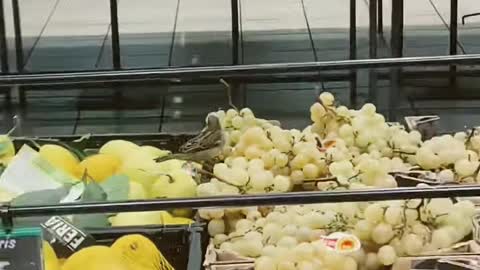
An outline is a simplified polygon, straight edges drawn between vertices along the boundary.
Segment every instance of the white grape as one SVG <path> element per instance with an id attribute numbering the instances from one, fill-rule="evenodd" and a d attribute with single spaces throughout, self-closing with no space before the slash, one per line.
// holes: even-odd
<path id="1" fill-rule="evenodd" d="M 247 219 L 251 221 L 255 221 L 254 222 L 262 217 L 261 213 L 258 211 L 249 211 L 246 216 Z"/>
<path id="2" fill-rule="evenodd" d="M 290 177 L 292 181 L 293 184 L 301 184 L 305 178 L 305 177 L 302 171 L 300 170 L 294 170 L 293 172 L 292 170 Z"/>
<path id="3" fill-rule="evenodd" d="M 296 236 L 296 235 L 298 228 L 295 224 L 287 224 L 282 230 L 282 234 L 286 235 L 287 236 Z"/>
<path id="4" fill-rule="evenodd" d="M 298 242 L 296 238 L 291 236 L 284 236 L 277 242 L 277 246 L 289 248 L 290 249 L 294 247 L 298 244 Z"/>
<path id="5" fill-rule="evenodd" d="M 388 266 L 394 264 L 396 260 L 397 256 L 395 250 L 392 246 L 388 245 L 384 245 L 386 246 L 382 246 L 378 251 L 378 253 L 377 257 L 379 262 L 384 265 Z"/>
<path id="6" fill-rule="evenodd" d="M 314 255 L 314 251 L 315 253 L 314 247 L 309 243 L 303 242 L 294 247 L 292 251 L 294 255 L 297 259 L 303 259 L 307 260 L 312 258 Z"/>
<path id="7" fill-rule="evenodd" d="M 226 117 L 232 119 L 239 114 L 238 113 L 237 111 L 233 109 L 229 109 L 228 111 L 227 109 L 226 116 Z"/>
<path id="8" fill-rule="evenodd" d="M 260 255 L 265 256 L 272 257 L 272 258 L 276 257 L 277 251 L 275 246 L 273 245 L 265 245 L 262 250 L 262 254 Z"/>
<path id="9" fill-rule="evenodd" d="M 381 264 L 378 257 L 376 253 L 371 253 L 373 252 L 366 254 L 365 267 L 369 270 L 376 270 L 380 268 Z"/>
<path id="10" fill-rule="evenodd" d="M 374 204 L 371 204 L 366 208 L 364 213 L 365 219 L 371 223 L 375 223 L 374 224 L 379 222 L 382 221 L 384 214 L 384 210 L 381 206 L 381 205 L 377 203 L 372 203 Z"/>
<path id="11" fill-rule="evenodd" d="M 232 167 L 234 168 L 247 169 L 249 164 L 247 160 L 243 157 L 235 157 L 232 161 Z"/>
<path id="12" fill-rule="evenodd" d="M 454 172 L 453 171 L 449 169 L 445 169 L 445 170 L 440 171 L 437 176 L 438 181 L 443 184 L 443 183 L 447 183 L 454 182 L 455 178 Z"/>
<path id="13" fill-rule="evenodd" d="M 224 242 L 220 245 L 219 249 L 225 251 L 233 251 L 233 243 L 231 242 Z"/>
<path id="14" fill-rule="evenodd" d="M 401 223 L 402 221 L 403 209 L 400 207 L 388 207 L 386 211 L 385 212 L 385 221 L 390 224 L 392 225 L 396 225 Z"/>
<path id="15" fill-rule="evenodd" d="M 351 257 L 345 257 L 343 260 L 343 264 L 341 269 L 344 270 L 357 270 L 358 266 L 356 260 Z"/>
<path id="16" fill-rule="evenodd" d="M 412 256 L 420 254 L 423 248 L 423 242 L 421 238 L 415 234 L 408 234 L 403 237 L 402 242 L 404 249 L 404 250 L 407 254 Z"/>
<path id="17" fill-rule="evenodd" d="M 300 261 L 297 266 L 297 269 L 300 270 L 315 270 L 312 262 L 305 260 L 304 261 Z"/>
<path id="18" fill-rule="evenodd" d="M 305 226 L 301 226 L 303 227 L 298 228 L 296 235 L 298 242 L 306 242 L 310 240 L 313 232 L 311 228 Z"/>
<path id="19" fill-rule="evenodd" d="M 276 266 L 275 260 L 270 257 L 263 256 L 265 257 L 261 257 L 256 260 L 255 261 L 255 270 L 277 270 L 277 264 Z"/>
<path id="20" fill-rule="evenodd" d="M 290 190 L 291 188 L 291 182 L 289 177 L 281 175 L 276 175 L 273 181 L 273 185 L 274 191 L 279 192 L 286 192 Z"/>
<path id="21" fill-rule="evenodd" d="M 250 231 L 245 234 L 244 239 L 248 240 L 257 241 L 262 241 L 262 237 L 263 237 L 261 233 L 256 231 Z"/>
<path id="22" fill-rule="evenodd" d="M 237 129 L 241 129 L 243 125 L 243 119 L 242 117 L 237 115 L 238 116 L 233 117 L 232 122 L 232 126 Z"/>
<path id="23" fill-rule="evenodd" d="M 287 165 L 289 161 L 288 155 L 283 153 L 279 153 L 275 158 L 275 165 L 279 167 L 283 167 L 287 166 Z"/>
<path id="24" fill-rule="evenodd" d="M 263 239 L 266 243 L 270 243 L 275 244 L 282 236 L 281 231 L 282 233 L 282 228 L 279 224 L 273 223 L 268 223 L 264 226 L 263 231 Z"/>
<path id="25" fill-rule="evenodd" d="M 373 229 L 374 225 L 373 225 L 369 222 L 365 220 L 359 220 L 355 225 L 354 230 L 354 234 L 362 240 L 369 240 L 371 236 L 371 233 Z"/>
<path id="26" fill-rule="evenodd" d="M 254 225 L 253 222 L 247 219 L 241 219 L 237 221 L 235 227 L 236 231 L 239 232 L 243 233 L 249 231 L 253 226 Z"/>
<path id="27" fill-rule="evenodd" d="M 324 92 L 320 94 L 319 99 L 321 101 L 323 105 L 328 106 L 333 106 L 334 104 L 335 98 L 331 93 L 327 92 Z"/>
<path id="28" fill-rule="evenodd" d="M 480 163 L 477 161 L 470 161 L 467 159 L 463 159 L 456 162 L 455 163 L 455 171 L 461 176 L 472 176 L 479 166 Z"/>
<path id="29" fill-rule="evenodd" d="M 450 247 L 453 243 L 453 241 L 448 230 L 444 228 L 439 228 L 441 229 L 434 230 L 432 234 L 432 245 L 436 247 L 438 249 Z"/>
<path id="30" fill-rule="evenodd" d="M 275 164 L 275 156 L 270 152 L 265 152 L 262 156 L 261 158 L 264 163 L 265 168 L 269 169 L 273 167 Z"/>
<path id="31" fill-rule="evenodd" d="M 224 219 L 212 219 L 208 224 L 208 231 L 210 235 L 210 236 L 214 236 L 218 234 L 224 234 L 225 232 L 225 224 L 223 220 Z"/>
<path id="32" fill-rule="evenodd" d="M 219 245 L 223 243 L 229 239 L 227 235 L 223 234 L 218 234 L 214 236 L 213 241 L 214 245 Z"/>
<path id="33" fill-rule="evenodd" d="M 277 270 L 299 270 L 296 267 L 294 262 L 290 261 L 281 261 L 278 263 Z"/>
<path id="34" fill-rule="evenodd" d="M 202 197 L 206 197 L 215 196 L 219 194 L 220 192 L 216 185 L 210 182 L 208 183 L 204 183 L 197 186 L 197 196 Z"/>
<path id="35" fill-rule="evenodd" d="M 393 229 L 391 225 L 386 223 L 379 223 L 373 228 L 372 232 L 372 236 L 371 236 L 373 241 L 378 244 L 383 244 L 387 243 L 394 237 L 394 233 Z"/>
<path id="36" fill-rule="evenodd" d="M 309 163 L 305 165 L 302 170 L 304 175 L 307 179 L 314 179 L 318 176 L 319 172 L 319 169 L 315 164 Z"/>
<path id="37" fill-rule="evenodd" d="M 463 200 L 461 201 L 456 203 L 453 207 L 453 211 L 458 212 L 456 211 L 463 213 L 466 217 L 470 217 L 474 215 L 476 210 L 475 208 L 475 204 L 472 201 L 468 200 Z"/>

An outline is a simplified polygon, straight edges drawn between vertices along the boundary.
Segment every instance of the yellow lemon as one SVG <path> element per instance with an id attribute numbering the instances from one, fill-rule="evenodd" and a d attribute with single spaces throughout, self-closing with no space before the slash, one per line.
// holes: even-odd
<path id="1" fill-rule="evenodd" d="M 129 181 L 129 188 L 128 199 L 131 200 L 143 200 L 147 199 L 147 194 L 142 184 L 133 181 Z"/>
<path id="2" fill-rule="evenodd" d="M 60 263 L 55 252 L 49 243 L 45 241 L 43 241 L 43 246 L 44 268 L 46 270 L 60 270 Z"/>
<path id="3" fill-rule="evenodd" d="M 132 270 L 174 270 L 174 269 L 152 241 L 144 236 L 137 234 L 132 234 L 123 236 L 115 241 L 111 248 L 120 254 L 121 254 L 125 264 Z"/>
<path id="4" fill-rule="evenodd" d="M 162 211 L 151 211 L 147 212 L 128 212 L 120 213 L 114 216 L 109 218 L 112 227 L 123 226 L 131 226 L 154 225 L 158 225 L 162 224 L 162 221 L 160 213 Z"/>
<path id="5" fill-rule="evenodd" d="M 52 165 L 64 171 L 73 176 L 77 176 L 79 161 L 70 151 L 60 146 L 56 145 L 47 144 L 42 146 L 39 150 L 40 156 L 46 160 Z"/>
<path id="6" fill-rule="evenodd" d="M 165 211 L 160 211 L 160 214 L 163 226 L 164 225 L 182 225 L 189 224 L 193 223 L 193 220 L 189 219 L 190 218 L 176 217 L 172 216 L 169 212 Z"/>
<path id="7" fill-rule="evenodd" d="M 9 136 L 5 135 L 0 135 L 0 165 L 7 165 L 10 161 L 15 155 L 15 150 L 14 145 L 12 141 Z"/>
<path id="8" fill-rule="evenodd" d="M 156 158 L 165 156 L 170 154 L 171 152 L 167 150 L 163 150 L 153 146 L 141 146 L 139 150 L 147 154 L 153 158 Z"/>
<path id="9" fill-rule="evenodd" d="M 192 217 L 193 213 L 192 209 L 183 208 L 181 209 L 174 209 L 172 210 L 172 214 L 177 217 L 183 217 L 185 218 Z"/>
<path id="10" fill-rule="evenodd" d="M 103 145 L 99 150 L 99 153 L 104 154 L 112 155 L 123 161 L 125 159 L 129 157 L 133 152 L 137 152 L 140 148 L 139 146 L 131 142 L 123 140 L 112 140 Z"/>
<path id="11" fill-rule="evenodd" d="M 84 269 L 93 270 L 129 270 L 128 266 L 124 264 L 123 259 L 119 253 L 106 246 L 93 246 L 84 248 L 79 251 L 75 253 L 66 260 L 62 267 L 62 270 L 86 270 Z"/>
<path id="12" fill-rule="evenodd" d="M 125 171 L 129 169 L 140 169 L 149 171 L 156 166 L 157 163 L 154 160 L 150 155 L 141 151 L 130 152 L 129 156 L 124 159 L 123 160 L 122 167 L 121 165 L 120 171 Z"/>
<path id="13" fill-rule="evenodd" d="M 115 156 L 107 154 L 97 154 L 88 157 L 80 163 L 79 168 L 79 174 L 82 175 L 86 172 L 92 178 L 97 182 L 101 182 L 105 180 L 114 175 L 121 164 L 121 161 Z"/>
<path id="14" fill-rule="evenodd" d="M 188 173 L 184 170 L 176 170 L 166 175 L 161 176 L 156 180 L 151 189 L 151 196 L 155 198 L 179 198 L 196 197 L 196 192 L 197 184 Z"/>
<path id="15" fill-rule="evenodd" d="M 129 180 L 132 182 L 136 182 L 142 184 L 144 188 L 144 190 L 150 190 L 151 187 L 154 182 L 158 177 L 158 175 L 156 174 L 151 173 L 141 169 L 129 168 L 131 169 L 122 170 L 118 173 L 128 176 Z"/>

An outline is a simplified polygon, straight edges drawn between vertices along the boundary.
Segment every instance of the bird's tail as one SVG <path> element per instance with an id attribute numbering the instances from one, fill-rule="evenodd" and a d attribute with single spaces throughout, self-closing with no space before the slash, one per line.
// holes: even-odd
<path id="1" fill-rule="evenodd" d="M 157 158 L 154 161 L 158 163 L 174 159 L 182 160 L 186 160 L 187 156 L 183 154 L 171 154 L 169 155 Z"/>

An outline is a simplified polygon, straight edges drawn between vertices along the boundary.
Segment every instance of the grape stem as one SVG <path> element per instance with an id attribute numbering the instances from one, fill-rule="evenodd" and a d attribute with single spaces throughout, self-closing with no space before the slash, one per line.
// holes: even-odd
<path id="1" fill-rule="evenodd" d="M 215 178 L 219 181 L 228 185 L 235 187 L 239 189 L 241 194 L 245 194 L 246 193 L 246 189 L 245 188 L 250 182 L 250 177 L 248 180 L 246 184 L 244 185 L 236 185 L 222 178 L 217 176 L 213 173 L 203 169 L 199 168 L 195 169 L 200 173 L 208 175 L 210 177 Z"/>
<path id="2" fill-rule="evenodd" d="M 221 83 L 226 87 L 227 95 L 229 106 L 237 111 L 239 111 L 237 107 L 233 104 L 232 98 L 231 89 L 230 85 L 222 78 L 219 79 L 220 83 Z"/>

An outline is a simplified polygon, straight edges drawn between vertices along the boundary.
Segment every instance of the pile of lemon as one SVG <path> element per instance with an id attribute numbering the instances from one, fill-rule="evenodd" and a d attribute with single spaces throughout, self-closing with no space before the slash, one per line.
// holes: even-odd
<path id="1" fill-rule="evenodd" d="M 65 259 L 58 259 L 52 247 L 45 241 L 43 247 L 44 269 L 49 270 L 81 270 L 85 269 L 94 270 L 102 270 L 106 269 L 111 270 L 175 270 L 151 240 L 140 234 L 132 234 L 121 237 L 114 242 L 110 247 L 97 245 L 84 248 Z"/>
<path id="2" fill-rule="evenodd" d="M 171 160 L 159 163 L 155 162 L 156 158 L 170 154 L 170 152 L 151 146 L 140 146 L 132 142 L 124 140 L 113 140 L 104 144 L 97 153 L 80 160 L 75 154 L 60 145 L 52 144 L 46 144 L 40 147 L 39 154 L 42 158 L 58 169 L 68 174 L 78 181 L 82 180 L 93 181 L 101 183 L 114 176 L 120 175 L 127 176 L 129 180 L 128 200 L 139 200 L 161 198 L 180 198 L 195 197 L 197 185 L 189 172 L 184 169 L 184 161 L 176 160 Z M 174 210 L 172 215 L 167 211 L 122 213 L 110 218 L 112 226 L 144 225 L 153 224 L 189 224 L 193 221 L 185 217 L 191 217 L 191 211 L 183 210 Z M 11 141 L 7 136 L 0 136 L 0 163 L 7 165 L 16 153 Z"/>

